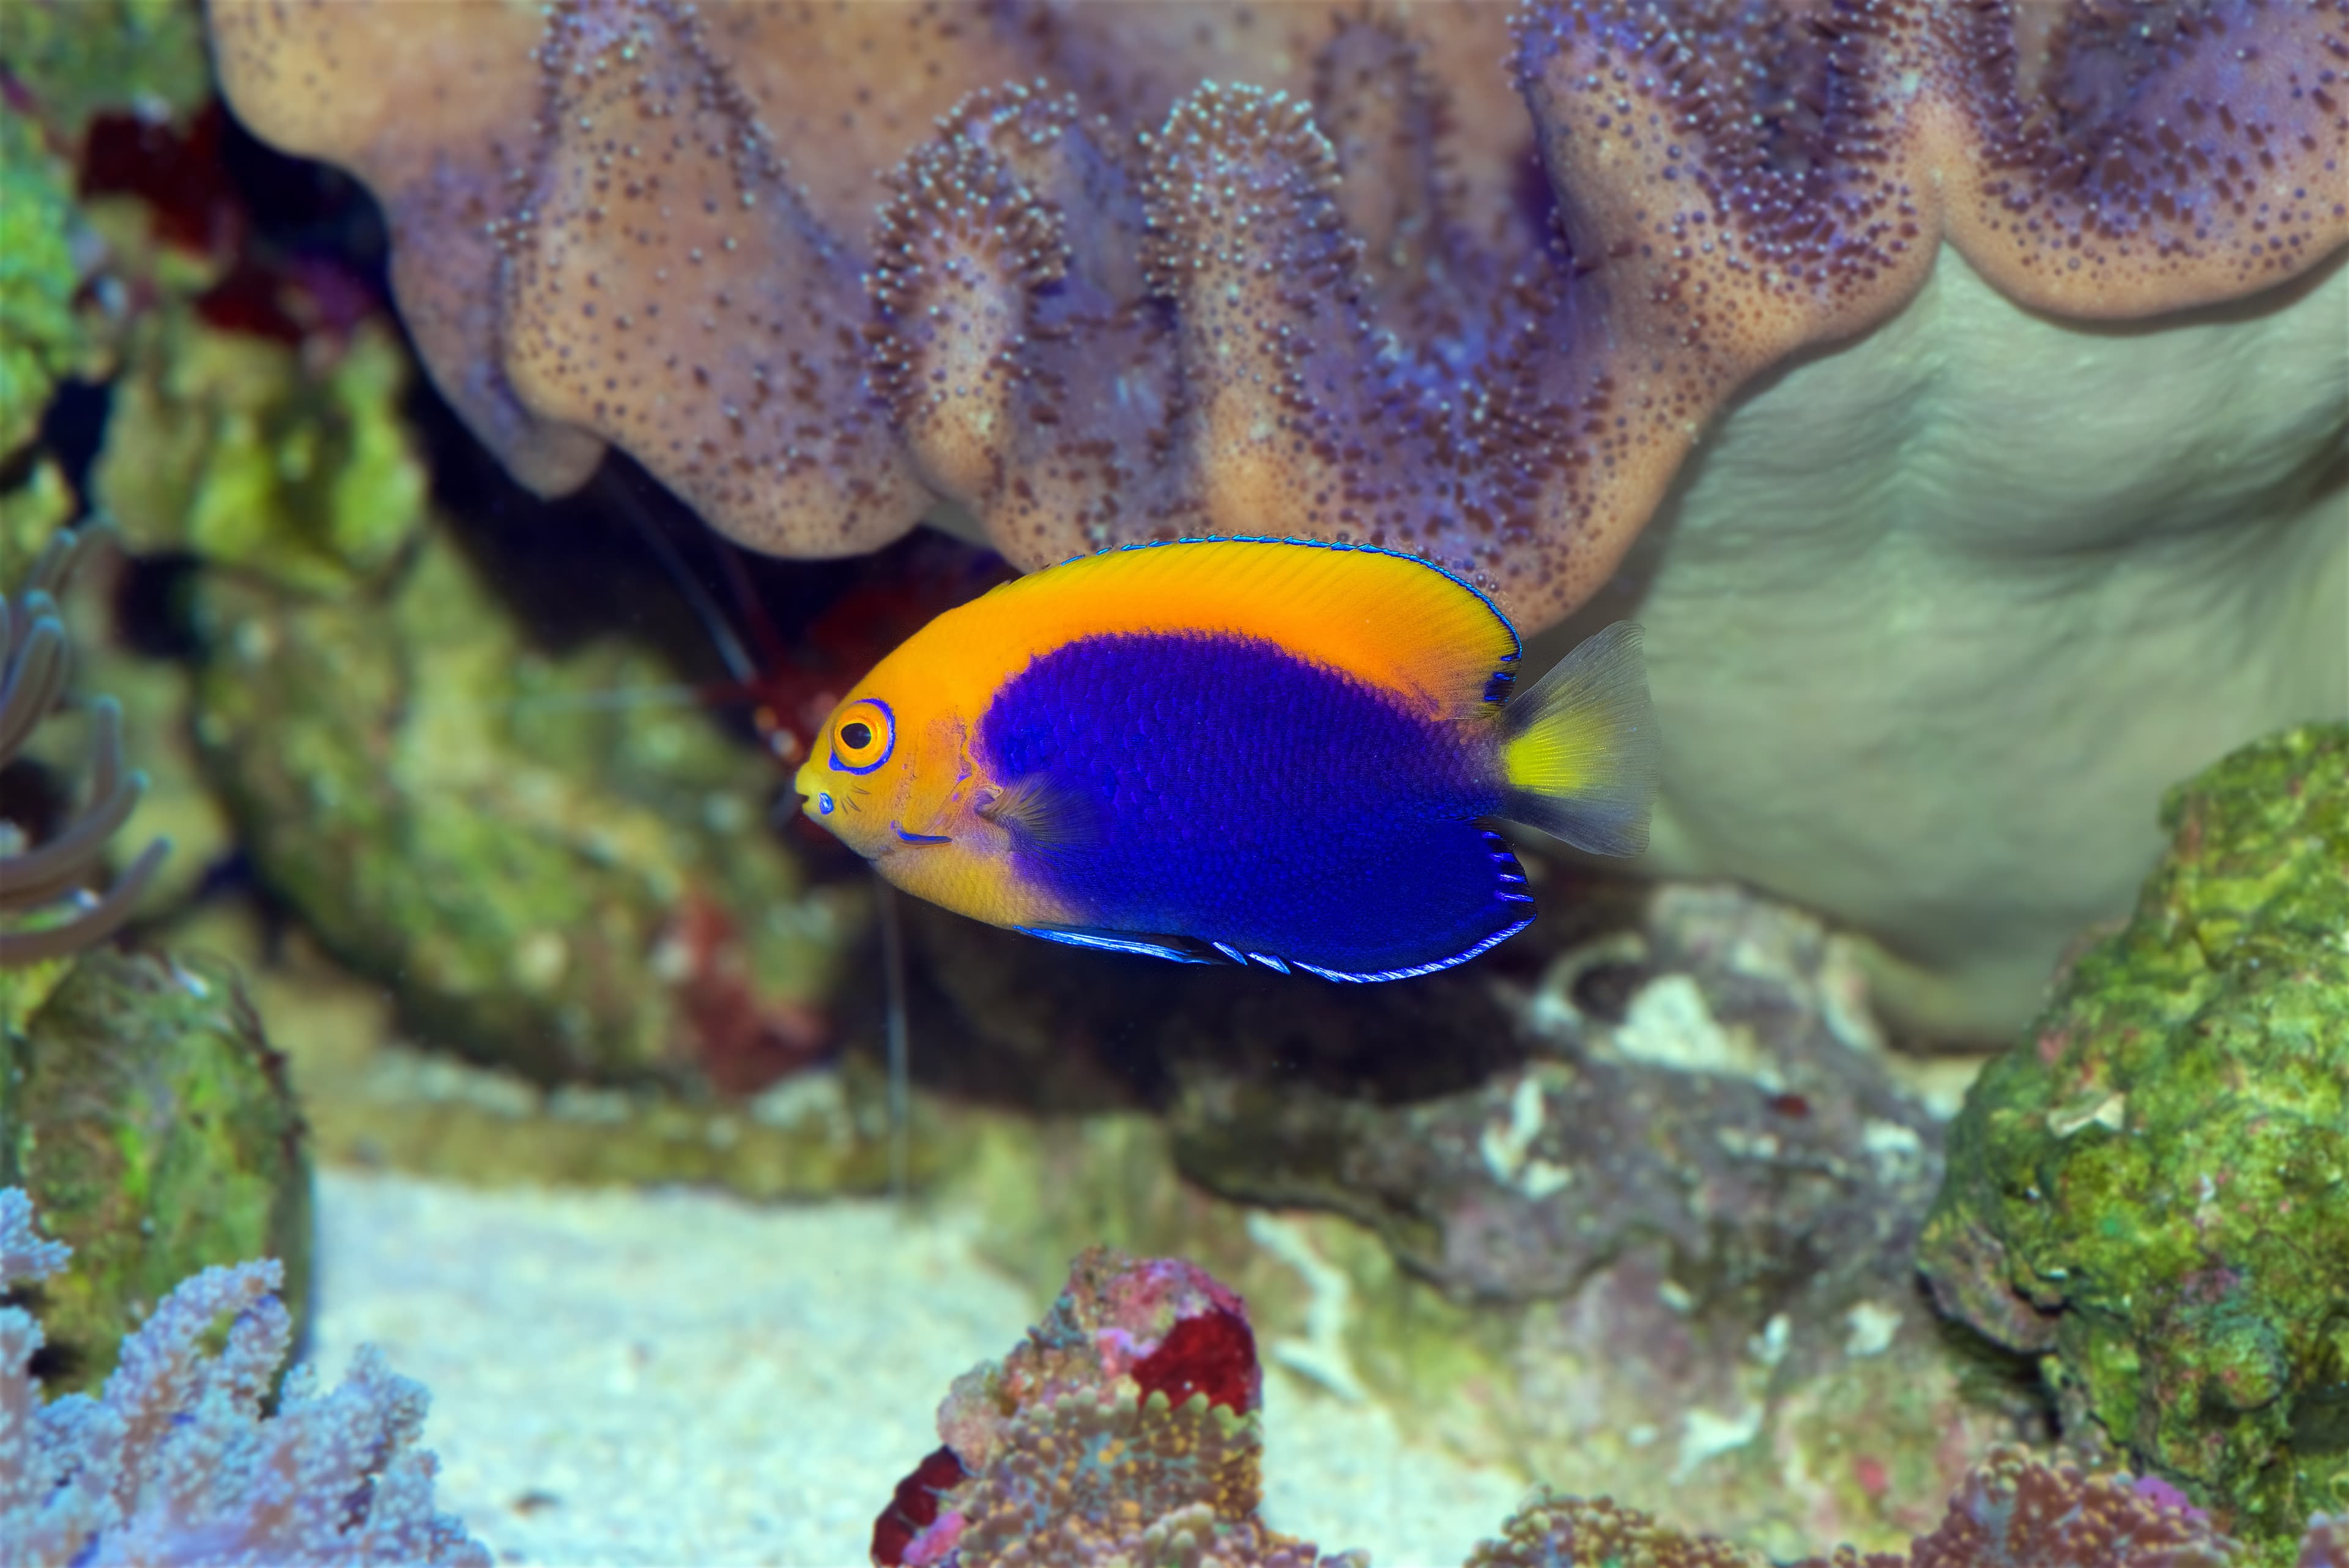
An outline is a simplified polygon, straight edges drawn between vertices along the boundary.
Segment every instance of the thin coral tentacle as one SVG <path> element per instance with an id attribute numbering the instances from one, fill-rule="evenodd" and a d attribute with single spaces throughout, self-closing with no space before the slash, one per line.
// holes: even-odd
<path id="1" fill-rule="evenodd" d="M 78 895 L 86 906 L 63 922 L 27 929 L 0 930 L 0 967 L 17 966 L 68 955 L 107 939 L 127 922 L 168 852 L 167 840 L 151 843 L 103 896 L 94 898 L 77 890 L 99 870 L 109 842 L 129 819 L 147 786 L 143 773 L 123 771 L 119 704 L 103 696 L 91 703 L 94 778 L 88 805 L 59 832 L 40 845 L 26 848 L 14 826 L 0 824 L 0 913 L 30 912 Z M 19 756 L 38 727 L 65 700 L 71 670 L 70 646 L 54 597 L 87 550 L 98 529 L 63 530 L 47 545 L 13 602 L 0 598 L 0 767 Z"/>

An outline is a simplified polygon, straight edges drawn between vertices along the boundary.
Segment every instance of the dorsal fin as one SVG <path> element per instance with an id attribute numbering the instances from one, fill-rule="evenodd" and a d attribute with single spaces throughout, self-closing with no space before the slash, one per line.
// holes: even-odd
<path id="1" fill-rule="evenodd" d="M 1211 539 L 1124 546 L 1050 567 L 999 587 L 933 623 L 951 629 L 957 653 L 952 678 L 982 693 L 1039 655 L 1084 637 L 1126 633 L 1193 631 L 1257 637 L 1379 687 L 1432 719 L 1479 711 L 1506 689 L 1495 676 L 1512 668 L 1521 644 L 1504 615 L 1477 589 L 1419 557 L 1372 547 L 1270 539 Z"/>

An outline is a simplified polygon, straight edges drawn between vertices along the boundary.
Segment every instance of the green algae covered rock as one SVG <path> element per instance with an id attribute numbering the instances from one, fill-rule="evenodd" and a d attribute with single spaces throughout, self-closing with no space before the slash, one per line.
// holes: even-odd
<path id="1" fill-rule="evenodd" d="M 310 1298 L 311 1189 L 304 1126 L 286 1083 L 282 1058 L 268 1045 L 233 968 L 207 958 L 168 960 L 101 951 L 82 955 L 0 1039 L 0 1186 L 23 1185 L 32 1195 L 51 1234 L 75 1248 L 74 1270 L 46 1286 L 38 1308 L 56 1367 L 44 1377 L 52 1391 L 95 1386 L 113 1366 L 119 1343 L 181 1279 L 205 1267 L 272 1255 L 286 1264 L 285 1301 L 300 1326 Z"/>
<path id="2" fill-rule="evenodd" d="M 851 923 L 832 899 L 804 894 L 795 862 L 766 826 L 763 805 L 776 785 L 771 762 L 729 741 L 644 649 L 609 639 L 559 658 L 535 649 L 457 551 L 433 534 L 386 594 L 319 599 L 225 571 L 202 574 L 198 620 L 208 650 L 197 683 L 196 739 L 259 876 L 337 960 L 396 994 L 404 1024 L 420 1037 L 538 1082 L 695 1085 L 750 1093 L 814 1055 L 824 1037 L 818 1004 Z"/>
<path id="3" fill-rule="evenodd" d="M 35 435 L 57 379 L 71 373 L 88 353 L 87 338 L 72 301 L 82 279 L 70 247 L 74 219 L 67 170 L 46 152 L 36 126 L 13 110 L 0 106 L 0 459 L 14 452 Z"/>
<path id="4" fill-rule="evenodd" d="M 81 155 L 89 122 L 102 110 L 128 111 L 156 126 L 186 115 L 209 97 L 212 84 L 199 7 L 186 0 L 10 0 L 0 7 L 0 51 L 10 89 L 0 108 L 0 459 L 15 452 L 34 435 L 57 379 L 99 373 L 111 350 L 103 311 L 85 314 L 75 306 L 88 268 L 109 266 L 97 228 L 74 197 L 73 161 Z"/>
<path id="5" fill-rule="evenodd" d="M 11 0 L 0 8 L 0 51 L 5 51 L 10 74 L 37 103 L 42 116 L 67 143 L 78 141 L 85 123 L 102 109 L 132 108 L 150 119 L 160 119 L 191 111 L 210 94 L 212 84 L 200 7 L 187 0 Z"/>
<path id="6" fill-rule="evenodd" d="M 23 570 L 23 564 L 36 560 L 50 538 L 71 521 L 79 505 L 75 493 L 60 464 L 48 456 L 35 456 L 11 482 L 0 482 L 0 589 L 16 587 L 15 575 Z"/>
<path id="7" fill-rule="evenodd" d="M 98 502 L 114 516 L 135 551 L 181 549 L 313 594 L 333 594 L 378 578 L 416 535 L 425 518 L 428 479 L 399 412 L 409 364 L 390 328 L 378 318 L 363 322 L 328 355 L 322 339 L 298 346 L 207 327 L 182 306 L 142 325 L 119 381 L 94 486 Z"/>
<path id="8" fill-rule="evenodd" d="M 2162 817 L 2174 837 L 2127 928 L 2087 951 L 2069 971 L 2025 1044 L 1986 1069 L 1952 1130 L 1947 1182 L 1925 1231 L 1920 1259 L 1944 1309 L 2005 1345 L 2039 1354 L 2068 1415 L 2086 1417 L 2135 1464 L 2178 1481 L 2247 1536 L 2290 1537 L 2313 1511 L 2349 1508 L 2349 725 L 2301 727 L 2237 752 L 2168 796 Z"/>

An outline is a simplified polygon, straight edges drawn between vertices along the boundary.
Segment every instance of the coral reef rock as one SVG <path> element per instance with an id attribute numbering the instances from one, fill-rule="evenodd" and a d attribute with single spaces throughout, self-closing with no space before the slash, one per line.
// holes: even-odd
<path id="1" fill-rule="evenodd" d="M 1522 1012 L 1529 1059 L 1462 1092 L 1392 1104 L 1281 1081 L 1277 1075 L 1186 1064 L 1173 1121 L 1185 1169 L 1216 1189 L 1262 1202 L 1334 1208 L 1378 1229 L 1411 1265 L 1462 1296 L 1515 1299 L 1567 1295 L 1626 1251 L 1648 1251 L 1722 1303 L 1750 1294 L 1751 1329 L 1788 1293 L 1817 1291 L 1823 1317 L 1895 1282 L 1882 1259 L 1901 1253 L 1940 1179 L 1940 1127 L 1893 1077 L 1857 979 L 1809 919 L 1726 888 L 1671 887 L 1656 893 L 1642 930 L 1607 936 L 1555 958 Z"/>
<path id="2" fill-rule="evenodd" d="M 82 277 L 72 253 L 72 212 L 67 171 L 40 147 L 37 130 L 27 119 L 0 109 L 0 458 L 11 457 L 34 436 L 57 380 L 78 368 L 87 351 L 84 330 L 72 304 Z"/>
<path id="3" fill-rule="evenodd" d="M 1386 987 L 1343 987 L 1058 950 L 908 909 L 920 964 L 915 1038 L 954 1040 L 952 1053 L 918 1053 L 920 1070 L 975 1099 L 1030 1092 L 1057 1112 L 1081 1093 L 1164 1105 L 1166 1134 L 1121 1135 L 1121 1117 L 1044 1122 L 1008 1176 L 982 1172 L 1007 1255 L 1030 1277 L 1087 1239 L 1194 1256 L 1247 1285 L 1284 1364 L 1341 1398 L 1383 1397 L 1484 1459 L 1562 1477 L 1643 1508 L 1689 1508 L 1723 1532 L 1790 1555 L 1824 1531 L 1871 1546 L 1906 1540 L 1934 1519 L 1973 1450 L 2038 1428 L 2039 1408 L 2001 1366 L 1955 1357 L 1912 1269 L 1914 1240 L 1940 1179 L 1942 1127 L 1884 1046 L 1848 948 L 1806 915 L 1718 886 L 1633 889 L 1550 871 L 1552 912 L 1502 961 Z M 1219 1218 L 1157 1166 L 1164 1136 L 1183 1175 L 1218 1195 L 1288 1212 Z"/>
<path id="4" fill-rule="evenodd" d="M 729 741 L 691 704 L 632 703 L 614 693 L 674 690 L 659 661 L 615 639 L 561 657 L 538 652 L 454 548 L 434 535 L 382 601 L 370 595 L 329 603 L 286 596 L 223 573 L 204 575 L 200 616 L 206 647 L 194 724 L 208 769 L 261 876 L 343 963 L 394 990 L 416 1033 L 541 1082 L 698 1083 L 747 1094 L 814 1058 L 828 1040 L 817 1002 L 849 922 L 846 910 L 801 890 L 797 865 L 764 823 L 772 764 Z"/>
<path id="5" fill-rule="evenodd" d="M 76 144 L 97 115 L 135 105 L 152 122 L 188 113 L 212 91 L 199 14 L 183 0 L 32 0 L 9 8 L 6 36 L 12 106 L 35 111 L 62 144 Z"/>
<path id="6" fill-rule="evenodd" d="M 488 1568 L 492 1558 L 454 1519 L 432 1510 L 433 1455 L 415 1448 L 429 1402 L 422 1386 L 392 1373 L 370 1346 L 362 1350 L 342 1385 L 322 1395 L 306 1367 L 286 1379 L 270 1414 L 262 1407 L 295 1341 L 292 1319 L 277 1298 L 283 1270 L 270 1260 L 207 1269 L 178 1284 L 123 1345 L 120 1363 L 98 1395 L 47 1396 L 31 1366 L 45 1345 L 41 1326 L 22 1308 L 0 1304 L 0 1560 L 14 1564 L 170 1563 L 188 1564 L 329 1563 L 357 1568 Z M 26 1193 L 0 1188 L 0 1295 L 52 1280 L 66 1268 L 72 1249 L 37 1235 Z"/>
<path id="7" fill-rule="evenodd" d="M 427 477 L 398 412 L 409 366 L 387 321 L 372 317 L 340 341 L 320 334 L 299 347 L 251 332 L 216 328 L 179 306 L 141 321 L 114 394 L 105 450 L 94 474 L 95 496 L 140 552 L 181 551 L 312 592 L 345 591 L 379 579 L 425 521 Z"/>
<path id="8" fill-rule="evenodd" d="M 2349 1506 L 2349 726 L 2294 729 L 2240 751 L 2171 794 L 2162 813 L 2173 846 L 2145 887 L 2133 920 L 2079 957 L 2026 1042 L 1986 1069 L 1951 1131 L 1948 1181 L 1924 1234 L 1920 1261 L 1946 1310 L 2004 1345 L 2040 1355 L 2065 1407 L 2140 1467 L 2175 1480 L 2241 1534 L 2267 1539 L 2297 1532 L 2312 1511 Z"/>
<path id="9" fill-rule="evenodd" d="M 283 1278 L 275 1287 L 299 1325 L 310 1309 L 311 1187 L 304 1123 L 286 1080 L 284 1060 L 267 1043 L 233 969 L 214 959 L 85 954 L 28 1018 L 0 1030 L 0 1182 L 28 1189 L 55 1232 L 74 1246 L 81 1266 L 44 1289 L 41 1309 L 57 1389 L 90 1386 L 115 1366 L 118 1345 L 179 1280 L 202 1268 L 264 1255 L 282 1260 Z"/>
<path id="10" fill-rule="evenodd" d="M 1075 1260 L 1065 1293 L 1019 1347 L 957 1380 L 937 1415 L 941 1444 L 904 1478 L 876 1520 L 870 1555 L 876 1565 L 1031 1563 L 1159 1563 L 1368 1568 L 1362 1552 L 1333 1558 L 1266 1531 L 1255 1516 L 1260 1469 L 1255 1415 L 1258 1376 L 1252 1334 L 1238 1298 L 1194 1265 L 1092 1249 Z M 1861 1552 L 1847 1545 L 1795 1563 L 1804 1568 L 2250 1568 L 2255 1558 L 2165 1482 L 2046 1462 L 2017 1445 L 1992 1445 L 1958 1479 L 1929 1523 L 1899 1552 Z M 1467 1559 L 1468 1568 L 1763 1568 L 1774 1558 L 1723 1539 L 1695 1533 L 1636 1509 L 1541 1488 Z M 2339 1562 L 2336 1523 L 2319 1515 L 2297 1537 L 2300 1568 L 2332 1568 Z"/>
<path id="11" fill-rule="evenodd" d="M 2075 1467 L 2044 1465 L 2021 1448 L 2001 1447 L 1969 1471 L 1951 1499 L 1942 1522 L 1903 1552 L 1860 1552 L 1846 1546 L 1825 1557 L 1804 1558 L 1794 1568 L 2211 1568 L 2245 1562 L 2238 1544 L 2212 1530 L 2207 1516 L 2124 1475 L 2085 1475 Z M 1687 1534 L 1637 1511 L 1550 1493 L 1545 1489 L 1470 1559 L 1467 1568 L 1608 1568 L 1632 1562 L 1649 1568 L 1769 1568 L 1770 1559 L 1715 1539 Z"/>

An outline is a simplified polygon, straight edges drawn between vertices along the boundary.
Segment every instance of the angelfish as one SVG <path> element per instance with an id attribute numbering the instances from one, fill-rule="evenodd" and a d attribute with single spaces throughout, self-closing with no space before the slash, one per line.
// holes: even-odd
<path id="1" fill-rule="evenodd" d="M 1423 559 L 1378 548 L 1273 539 L 1211 539 L 1121 546 L 1030 574 L 940 616 L 888 655 L 839 703 L 794 780 L 805 811 L 907 892 L 974 918 L 1052 940 L 1192 962 L 1245 962 L 1354 982 L 1406 979 L 1473 960 L 1531 923 L 1534 903 L 1520 863 L 1489 820 L 1513 821 L 1604 855 L 1644 849 L 1656 768 L 1656 738 L 1634 625 L 1616 623 L 1586 640 L 1531 688 L 1512 693 L 1521 642 L 1503 613 L 1475 587 Z"/>

